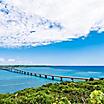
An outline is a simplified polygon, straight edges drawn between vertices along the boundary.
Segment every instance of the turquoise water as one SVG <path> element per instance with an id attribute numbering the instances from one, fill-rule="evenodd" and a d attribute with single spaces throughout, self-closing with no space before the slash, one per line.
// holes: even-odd
<path id="1" fill-rule="evenodd" d="M 31 76 L 20 74 L 9 72 L 2 70 L 0 70 L 0 93 L 13 93 L 13 92 L 27 88 L 34 87 L 38 87 L 42 85 L 48 83 L 52 83 L 59 82 L 61 81 L 57 81 L 60 79 L 54 80 L 53 80 L 42 78 L 37 77 L 33 76 Z M 104 78 L 104 67 L 30 67 L 26 68 L 21 68 L 22 70 L 26 70 L 26 71 L 39 73 L 44 74 L 50 74 L 57 75 L 68 76 L 81 77 L 90 78 L 88 77 L 100 78 Z M 64 79 L 64 81 L 71 81 L 68 79 Z"/>

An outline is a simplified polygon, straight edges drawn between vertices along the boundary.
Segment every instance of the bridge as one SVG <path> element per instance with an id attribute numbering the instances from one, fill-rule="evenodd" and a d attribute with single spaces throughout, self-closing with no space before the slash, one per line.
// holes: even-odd
<path id="1" fill-rule="evenodd" d="M 50 77 L 51 77 L 51 80 L 56 80 L 54 79 L 59 78 L 61 82 L 62 81 L 64 81 L 62 80 L 66 78 L 72 80 L 70 81 L 78 80 L 82 81 L 80 80 L 84 81 L 88 81 L 99 80 L 99 78 L 82 78 L 78 77 L 66 76 L 62 76 L 47 74 L 42 74 L 34 72 L 25 71 L 20 69 L 19 67 L 19 69 L 14 67 L 2 67 L 4 68 L 0 68 L 2 70 L 3 70 L 15 73 L 27 75 L 40 77 L 41 78 L 46 78 L 46 79 Z M 104 78 L 100 78 L 100 80 L 103 80 Z"/>

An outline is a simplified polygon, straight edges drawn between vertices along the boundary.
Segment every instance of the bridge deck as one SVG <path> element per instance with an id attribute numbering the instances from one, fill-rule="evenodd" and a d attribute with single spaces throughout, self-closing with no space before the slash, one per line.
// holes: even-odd
<path id="1" fill-rule="evenodd" d="M 78 77 L 66 76 L 61 76 L 48 74 L 42 74 L 33 72 L 29 72 L 22 70 L 14 68 L 2 68 L 0 69 L 4 70 L 17 73 L 27 75 L 35 76 L 42 77 L 46 78 L 51 77 L 52 81 L 53 80 L 56 78 L 60 78 L 60 81 L 63 81 L 63 78 L 71 79 L 72 81 L 77 80 L 82 80 L 86 81 L 91 80 L 89 81 L 98 80 L 100 79 L 96 78 L 82 78 Z M 102 77 L 102 79 L 103 79 L 103 78 Z"/>

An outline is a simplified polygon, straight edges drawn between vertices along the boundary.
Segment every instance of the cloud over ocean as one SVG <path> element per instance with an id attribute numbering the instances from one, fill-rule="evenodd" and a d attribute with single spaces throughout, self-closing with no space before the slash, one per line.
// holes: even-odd
<path id="1" fill-rule="evenodd" d="M 0 0 L 0 47 L 12 47 L 31 46 L 36 46 L 45 45 L 58 42 L 67 41 L 71 41 L 74 37 L 74 39 L 83 36 L 86 38 L 90 31 L 94 31 L 103 32 L 104 30 L 104 0 L 37 0 Z"/>

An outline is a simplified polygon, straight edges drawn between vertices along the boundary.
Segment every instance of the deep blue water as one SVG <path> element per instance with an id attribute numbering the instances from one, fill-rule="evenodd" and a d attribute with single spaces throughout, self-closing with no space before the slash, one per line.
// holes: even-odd
<path id="1" fill-rule="evenodd" d="M 49 79 L 41 78 L 33 76 L 24 75 L 15 73 L 8 72 L 3 70 L 0 70 L 0 93 L 13 93 L 13 92 L 27 88 L 34 87 L 38 87 L 42 85 L 48 83 L 50 83 L 61 82 L 57 80 L 53 80 L 53 81 Z M 72 66 L 68 67 L 70 66 L 64 66 L 58 67 L 55 66 L 51 67 L 34 67 L 22 68 L 20 69 L 25 70 L 31 72 L 35 72 L 43 74 L 48 74 L 59 75 L 66 76 L 83 77 L 88 78 L 92 77 L 97 78 L 104 78 L 104 67 L 102 66 L 103 67 L 97 66 L 96 67 L 94 66 L 90 67 L 86 66 L 85 67 L 79 66 L 74 67 Z M 68 79 L 64 79 L 64 81 L 71 81 Z"/>

